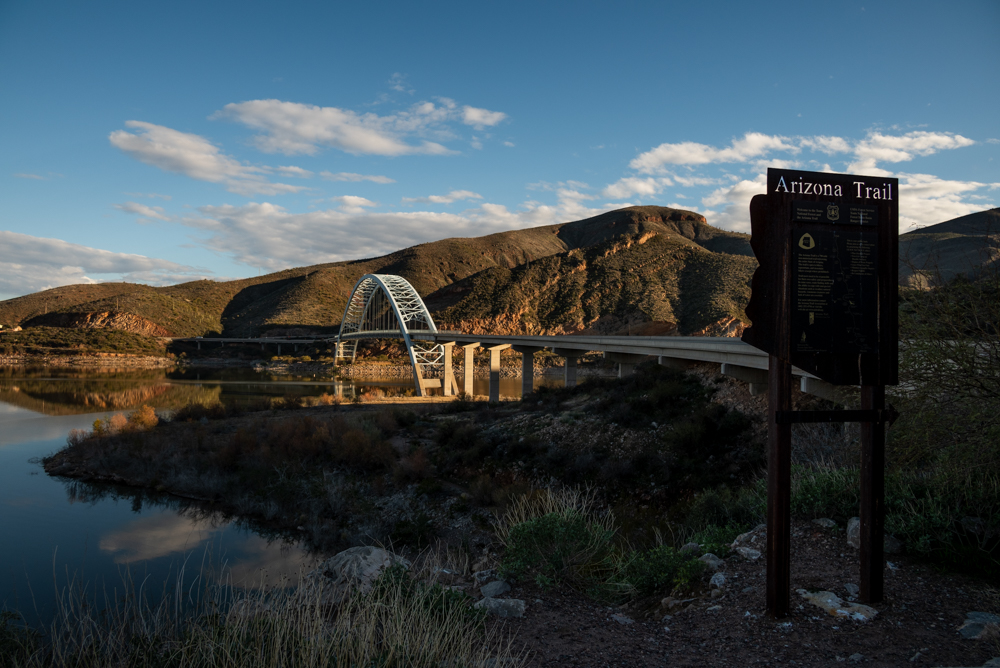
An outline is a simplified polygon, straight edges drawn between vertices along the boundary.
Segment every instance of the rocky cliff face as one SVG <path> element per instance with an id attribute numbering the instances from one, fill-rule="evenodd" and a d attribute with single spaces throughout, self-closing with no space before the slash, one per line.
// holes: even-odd
<path id="1" fill-rule="evenodd" d="M 108 329 L 122 331 L 150 336 L 172 336 L 169 331 L 157 324 L 134 314 L 111 311 L 107 312 L 73 313 L 54 313 L 37 316 L 24 323 L 24 327 L 41 326 L 58 327 L 80 329 Z"/>

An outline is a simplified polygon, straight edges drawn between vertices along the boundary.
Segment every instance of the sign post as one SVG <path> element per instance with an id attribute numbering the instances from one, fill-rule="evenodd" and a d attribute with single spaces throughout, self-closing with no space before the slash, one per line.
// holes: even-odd
<path id="1" fill-rule="evenodd" d="M 746 312 L 752 323 L 741 339 L 769 354 L 767 596 L 767 611 L 778 617 L 788 614 L 790 582 L 790 486 L 791 424 L 798 422 L 861 421 L 861 599 L 866 602 L 880 601 L 883 593 L 884 425 L 894 416 L 885 410 L 885 385 L 897 384 L 898 358 L 897 284 L 898 280 L 898 183 L 896 179 L 839 174 L 768 169 L 766 195 L 754 196 L 750 206 L 753 250 L 760 264 L 752 279 L 752 294 Z M 825 411 L 793 411 L 791 404 L 792 365 L 835 385 L 861 385 L 861 410 Z"/>

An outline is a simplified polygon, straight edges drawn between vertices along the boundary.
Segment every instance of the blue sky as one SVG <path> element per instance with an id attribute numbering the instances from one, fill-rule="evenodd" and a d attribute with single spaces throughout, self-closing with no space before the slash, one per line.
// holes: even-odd
<path id="1" fill-rule="evenodd" d="M 0 299 L 71 283 L 128 279 L 158 285 L 205 277 L 221 280 L 315 263 L 375 256 L 420 242 L 575 220 L 633 203 L 675 206 L 703 213 L 717 227 L 748 231 L 747 205 L 769 165 L 900 177 L 901 231 L 1000 205 L 1000 2 L 739 3 L 601 2 L 498 3 L 30 2 L 0 0 Z"/>

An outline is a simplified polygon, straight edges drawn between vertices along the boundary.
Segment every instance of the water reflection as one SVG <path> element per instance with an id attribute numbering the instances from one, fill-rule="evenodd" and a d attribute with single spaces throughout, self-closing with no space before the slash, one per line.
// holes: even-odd
<path id="1" fill-rule="evenodd" d="M 358 395 L 371 399 L 414 395 L 413 383 L 409 378 L 391 379 L 343 379 L 320 375 L 301 376 L 279 375 L 247 368 L 189 368 L 128 370 L 92 370 L 45 368 L 8 368 L 0 368 L 0 422 L 10 410 L 19 409 L 45 415 L 79 415 L 102 411 L 126 411 L 148 404 L 159 409 L 174 410 L 191 403 L 211 404 L 218 402 L 247 405 L 269 398 L 318 396 L 325 393 L 350 399 Z M 519 397 L 522 392 L 520 378 L 503 378 L 500 382 L 501 397 Z M 488 379 L 475 378 L 474 394 L 488 395 Z M 561 378 L 538 375 L 534 385 L 561 385 Z M 430 394 L 442 394 L 439 388 Z"/>

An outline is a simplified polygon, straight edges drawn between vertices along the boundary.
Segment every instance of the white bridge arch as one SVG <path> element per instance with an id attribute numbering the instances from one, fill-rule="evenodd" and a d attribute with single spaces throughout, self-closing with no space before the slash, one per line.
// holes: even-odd
<path id="1" fill-rule="evenodd" d="M 402 339 L 412 363 L 417 394 L 423 397 L 427 388 L 440 386 L 441 381 L 427 377 L 432 370 L 444 369 L 445 347 L 433 342 L 438 331 L 433 319 L 420 296 L 408 281 L 396 275 L 366 274 L 358 280 L 347 303 L 337 339 L 337 357 L 355 360 L 358 340 L 391 338 Z M 431 341 L 420 341 L 425 337 Z"/>

